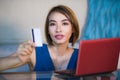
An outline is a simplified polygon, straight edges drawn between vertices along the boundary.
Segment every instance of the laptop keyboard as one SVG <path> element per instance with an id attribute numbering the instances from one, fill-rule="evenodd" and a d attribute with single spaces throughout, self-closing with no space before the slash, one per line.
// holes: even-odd
<path id="1" fill-rule="evenodd" d="M 62 74 L 74 74 L 76 72 L 72 70 L 61 70 L 59 71 L 55 71 L 55 73 Z"/>

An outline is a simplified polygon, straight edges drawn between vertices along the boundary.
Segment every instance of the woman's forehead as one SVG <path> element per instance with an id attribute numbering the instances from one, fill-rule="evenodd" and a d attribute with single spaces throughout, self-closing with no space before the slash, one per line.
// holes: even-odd
<path id="1" fill-rule="evenodd" d="M 52 12 L 49 16 L 49 21 L 68 21 L 67 17 L 63 14 L 59 12 Z"/>

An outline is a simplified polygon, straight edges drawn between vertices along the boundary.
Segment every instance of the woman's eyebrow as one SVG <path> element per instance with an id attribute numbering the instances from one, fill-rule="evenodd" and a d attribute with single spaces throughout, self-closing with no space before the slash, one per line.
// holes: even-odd
<path id="1" fill-rule="evenodd" d="M 68 19 L 64 19 L 61 21 L 70 21 Z"/>
<path id="2" fill-rule="evenodd" d="M 57 22 L 54 20 L 49 20 L 49 22 Z"/>
<path id="3" fill-rule="evenodd" d="M 66 21 L 70 21 L 68 19 L 65 19 L 61 20 L 62 22 Z M 58 22 L 54 20 L 53 20 L 49 20 L 49 22 Z"/>

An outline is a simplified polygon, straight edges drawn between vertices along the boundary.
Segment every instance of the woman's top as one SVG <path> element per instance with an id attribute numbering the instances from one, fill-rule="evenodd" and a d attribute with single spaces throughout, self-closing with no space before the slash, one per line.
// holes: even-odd
<path id="1" fill-rule="evenodd" d="M 55 69 L 54 65 L 50 56 L 47 45 L 45 44 L 44 43 L 42 47 L 37 47 L 35 48 L 36 52 L 36 63 L 34 69 L 34 71 L 54 71 Z M 75 70 L 76 66 L 78 53 L 78 49 L 74 49 L 73 53 L 72 54 L 66 69 L 68 69 Z"/>

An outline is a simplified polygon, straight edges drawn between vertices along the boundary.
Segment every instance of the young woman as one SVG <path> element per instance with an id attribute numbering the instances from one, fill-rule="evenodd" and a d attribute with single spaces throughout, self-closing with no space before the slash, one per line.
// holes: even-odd
<path id="1" fill-rule="evenodd" d="M 73 71 L 76 67 L 76 64 L 78 52 L 78 49 L 76 49 L 68 47 L 68 45 L 70 42 L 73 47 L 75 43 L 79 37 L 79 27 L 78 22 L 73 11 L 68 7 L 63 5 L 59 5 L 54 7 L 49 11 L 49 12 L 46 19 L 45 28 L 45 35 L 47 43 L 48 44 L 43 44 L 43 46 L 41 47 L 35 47 L 34 51 L 31 53 L 28 52 L 23 54 L 20 53 L 13 56 L 18 58 L 15 59 L 19 59 L 19 62 L 15 64 L 14 65 L 14 66 L 18 66 L 22 65 L 26 63 L 30 63 L 32 66 L 32 70 L 37 71 L 45 71 L 58 70 L 73 69 Z M 24 45 L 25 46 L 27 44 L 22 44 L 22 46 Z M 19 49 L 22 48 L 23 50 L 23 47 L 20 47 Z M 32 42 L 31 44 L 33 44 Z"/>

